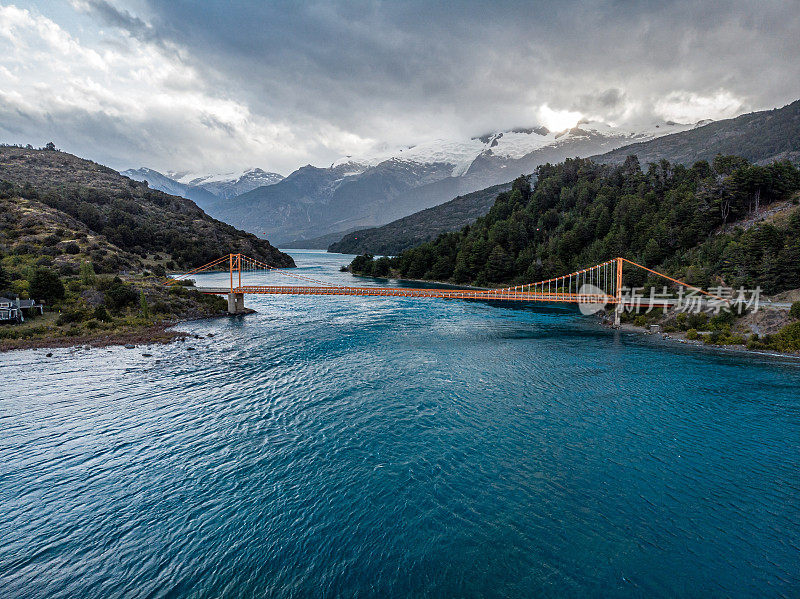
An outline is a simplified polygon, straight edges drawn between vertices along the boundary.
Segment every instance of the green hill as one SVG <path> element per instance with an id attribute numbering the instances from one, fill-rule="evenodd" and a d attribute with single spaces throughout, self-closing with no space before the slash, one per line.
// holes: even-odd
<path id="1" fill-rule="evenodd" d="M 796 209 L 782 223 L 733 228 L 728 224 L 746 218 L 780 201 L 788 202 L 800 187 L 800 171 L 787 161 L 757 167 L 740 158 L 719 156 L 711 165 L 703 160 L 690 167 L 661 161 L 642 170 L 636 157 L 629 157 L 622 166 L 607 166 L 582 158 L 536 168 L 536 184 L 532 189 L 529 176 L 516 179 L 510 192 L 500 193 L 488 214 L 460 231 L 441 235 L 436 240 L 406 251 L 392 259 L 357 258 L 350 267 L 355 273 L 384 275 L 390 272 L 402 277 L 487 285 L 532 282 L 564 274 L 620 255 L 702 287 L 723 282 L 731 287 L 760 285 L 769 294 L 800 287 L 800 211 Z"/>
<path id="2" fill-rule="evenodd" d="M 188 269 L 230 252 L 241 252 L 284 268 L 294 265 L 292 259 L 262 240 L 209 217 L 191 201 L 150 189 L 144 184 L 133 181 L 105 167 L 59 151 L 0 146 L 0 296 L 30 298 L 45 303 L 46 314 L 29 318 L 23 323 L 0 323 L 0 350 L 27 347 L 84 344 L 134 343 L 169 340 L 179 334 L 164 329 L 177 321 L 225 313 L 226 302 L 215 296 L 206 295 L 181 285 L 162 286 L 167 269 Z"/>
<path id="3" fill-rule="evenodd" d="M 98 237 L 132 256 L 124 259 L 148 263 L 147 256 L 160 255 L 164 264 L 172 262 L 175 268 L 190 268 L 207 262 L 229 252 L 241 252 L 274 265 L 285 267 L 294 265 L 291 257 L 279 251 L 267 242 L 208 216 L 192 201 L 148 188 L 144 183 L 134 181 L 106 167 L 57 150 L 38 150 L 15 147 L 0 147 L 0 176 L 6 197 L 13 196 L 33 202 L 30 206 L 34 212 L 41 204 L 57 211 L 84 226 L 93 239 Z M 58 248 L 63 239 L 57 242 L 52 236 L 61 237 L 56 229 L 47 231 L 49 245 Z M 32 247 L 40 247 L 44 241 L 44 233 L 26 241 Z M 86 250 L 90 242 L 83 240 L 71 240 Z M 15 222 L 6 221 L 6 226 L 13 231 Z"/>

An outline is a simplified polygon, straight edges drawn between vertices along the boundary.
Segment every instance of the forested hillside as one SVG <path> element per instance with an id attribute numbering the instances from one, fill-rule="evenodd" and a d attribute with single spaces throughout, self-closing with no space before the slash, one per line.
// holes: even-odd
<path id="1" fill-rule="evenodd" d="M 64 220 L 73 220 L 85 227 L 91 238 L 101 236 L 105 242 L 139 258 L 157 254 L 176 268 L 186 268 L 200 265 L 229 252 L 242 252 L 277 266 L 293 266 L 292 259 L 256 236 L 211 218 L 189 200 L 150 189 L 144 184 L 122 176 L 114 170 L 54 149 L 38 149 L 0 146 L 0 184 L 4 198 L 18 198 L 30 202 L 29 210 L 36 214 L 39 203 L 63 214 Z M 92 242 L 80 239 L 62 238 L 57 227 L 48 232 L 48 237 L 28 236 L 18 220 L 7 213 L 2 223 L 5 243 L 15 245 L 24 242 L 32 251 L 44 245 L 58 250 L 63 242 L 71 241 L 88 250 Z"/>
<path id="2" fill-rule="evenodd" d="M 394 255 L 425 242 L 431 241 L 444 232 L 456 231 L 487 213 L 491 207 L 497 194 L 510 188 L 510 182 L 460 196 L 443 204 L 413 214 L 380 227 L 362 230 L 348 234 L 328 248 L 331 252 L 358 254 L 367 252 L 382 255 Z"/>
<path id="3" fill-rule="evenodd" d="M 570 272 L 620 255 L 706 288 L 718 281 L 734 287 L 760 285 L 769 293 L 800 287 L 800 212 L 796 193 L 800 188 L 800 171 L 787 161 L 758 167 L 736 156 L 717 156 L 711 164 L 702 160 L 689 168 L 664 161 L 641 168 L 636 157 L 629 157 L 622 166 L 601 165 L 582 158 L 536 168 L 536 185 L 531 189 L 530 176 L 516 179 L 510 192 L 500 193 L 488 214 L 460 231 L 446 234 L 390 260 L 360 257 L 351 264 L 354 272 L 383 276 L 393 271 L 397 276 L 483 285 L 531 282 Z M 781 201 L 790 203 L 782 222 L 760 224 L 744 228 L 731 225 Z"/>

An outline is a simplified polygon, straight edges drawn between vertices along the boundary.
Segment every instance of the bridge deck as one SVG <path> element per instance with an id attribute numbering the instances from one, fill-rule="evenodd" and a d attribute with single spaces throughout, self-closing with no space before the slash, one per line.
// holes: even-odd
<path id="1" fill-rule="evenodd" d="M 387 288 L 381 287 L 315 286 L 243 286 L 233 288 L 233 293 L 243 294 L 294 295 L 321 295 L 424 298 L 457 299 L 469 299 L 489 301 L 527 301 L 581 303 L 615 303 L 616 299 L 612 296 L 604 294 L 544 293 L 499 290 L 455 289 Z M 226 294 L 231 292 L 231 288 L 198 288 L 202 293 Z"/>

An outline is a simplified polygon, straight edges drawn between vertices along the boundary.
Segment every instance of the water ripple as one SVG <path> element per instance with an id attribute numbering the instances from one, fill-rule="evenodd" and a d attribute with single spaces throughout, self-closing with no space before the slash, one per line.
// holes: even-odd
<path id="1" fill-rule="evenodd" d="M 2 597 L 351 597 L 688 596 L 788 597 L 800 595 L 800 404 L 800 368 L 790 361 L 763 359 L 747 364 L 728 354 L 662 347 L 637 336 L 609 333 L 567 311 L 436 300 L 421 304 L 401 298 L 264 298 L 251 300 L 260 313 L 248 318 L 189 323 L 180 328 L 203 337 L 190 342 L 147 349 L 58 350 L 47 360 L 41 350 L 1 355 L 5 385 L 0 407 L 0 590 Z M 310 276 L 336 278 L 341 257 L 310 253 L 298 258 Z"/>

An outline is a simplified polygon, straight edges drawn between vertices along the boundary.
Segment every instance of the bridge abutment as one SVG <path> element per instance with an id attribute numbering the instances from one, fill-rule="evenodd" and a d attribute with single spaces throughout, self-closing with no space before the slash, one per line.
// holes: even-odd
<path id="1" fill-rule="evenodd" d="M 241 314 L 245 312 L 244 299 L 244 293 L 228 293 L 227 297 L 228 301 L 228 314 Z"/>

